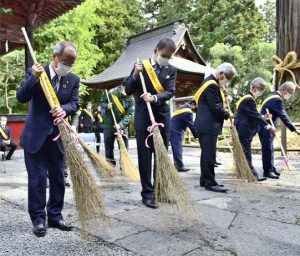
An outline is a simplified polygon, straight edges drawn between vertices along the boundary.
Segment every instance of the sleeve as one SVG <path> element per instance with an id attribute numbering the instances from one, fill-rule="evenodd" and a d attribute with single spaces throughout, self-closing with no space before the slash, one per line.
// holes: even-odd
<path id="1" fill-rule="evenodd" d="M 71 93 L 71 100 L 67 103 L 60 106 L 64 109 L 65 113 L 66 111 L 67 116 L 76 114 L 79 108 L 79 78 L 76 77 L 76 79 L 75 84 Z"/>
<path id="2" fill-rule="evenodd" d="M 261 115 L 257 110 L 257 108 L 255 102 L 251 99 L 246 99 L 241 103 L 240 108 L 242 108 L 246 111 L 243 112 L 247 114 L 246 115 L 250 117 L 250 119 L 254 120 L 256 119 L 261 127 L 265 127 L 269 125 L 268 124 L 267 122 Z"/>
<path id="3" fill-rule="evenodd" d="M 38 82 L 32 73 L 31 69 L 28 69 L 26 73 L 26 77 L 19 88 L 16 95 L 17 99 L 20 103 L 26 103 L 31 100 L 35 89 L 39 84 L 39 80 Z"/>
<path id="4" fill-rule="evenodd" d="M 275 103 L 274 108 L 272 110 L 277 113 L 277 114 L 282 121 L 289 130 L 293 132 L 296 131 L 296 127 L 293 124 L 291 120 L 286 112 L 284 108 L 284 105 L 282 101 L 281 100 L 277 100 Z"/>
<path id="5" fill-rule="evenodd" d="M 119 123 L 119 124 L 121 128 L 122 129 L 126 127 L 128 127 L 128 125 L 131 119 L 134 114 L 134 101 L 133 97 L 130 97 L 130 99 L 128 101 L 129 104 L 127 110 L 126 109 L 126 114 Z"/>
<path id="6" fill-rule="evenodd" d="M 220 119 L 226 119 L 226 121 L 229 117 L 229 112 L 227 112 L 224 108 L 223 103 L 220 101 L 219 96 L 219 90 L 216 86 L 212 85 L 213 86 L 208 86 L 204 93 L 206 97 L 208 105 L 211 111 Z"/>
<path id="7" fill-rule="evenodd" d="M 196 137 L 197 139 L 197 134 L 196 130 L 194 126 L 193 118 L 193 114 L 192 113 L 188 113 L 186 117 L 186 121 L 185 119 L 187 127 L 190 129 L 195 139 Z"/>
<path id="8" fill-rule="evenodd" d="M 164 92 L 157 94 L 154 95 L 157 99 L 156 103 L 159 104 L 161 104 L 169 100 L 174 96 L 175 90 L 176 79 L 177 73 L 177 71 L 174 67 L 170 75 L 170 77 L 166 83 L 164 87 Z"/>
<path id="9" fill-rule="evenodd" d="M 107 98 L 106 93 L 104 93 L 101 98 L 100 101 L 99 105 L 101 106 L 101 109 L 103 109 L 107 110 L 108 102 Z"/>
<path id="10" fill-rule="evenodd" d="M 83 119 L 84 111 L 82 110 L 78 118 L 79 125 L 83 124 Z"/>
<path id="11" fill-rule="evenodd" d="M 136 77 L 135 78 L 133 74 L 134 70 L 134 68 L 131 72 L 129 77 L 126 82 L 125 87 L 125 91 L 127 95 L 132 95 L 137 89 L 138 83 L 140 79 Z"/>

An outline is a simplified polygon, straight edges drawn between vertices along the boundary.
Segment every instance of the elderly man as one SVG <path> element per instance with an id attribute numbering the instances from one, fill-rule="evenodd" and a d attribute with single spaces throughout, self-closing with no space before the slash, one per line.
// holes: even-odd
<path id="1" fill-rule="evenodd" d="M 15 142 L 13 141 L 11 137 L 11 133 L 10 129 L 7 125 L 7 117 L 5 116 L 1 116 L 0 119 L 0 150 L 4 152 L 6 148 L 8 148 L 10 149 L 5 159 L 7 160 L 11 160 L 11 158 L 17 146 Z M 3 161 L 4 159 L 4 154 L 3 156 Z"/>
<path id="2" fill-rule="evenodd" d="M 17 92 L 17 99 L 22 103 L 30 102 L 29 112 L 21 138 L 21 145 L 24 149 L 25 161 L 26 167 L 28 174 L 28 208 L 33 226 L 33 232 L 37 237 L 45 236 L 46 232 L 46 216 L 48 220 L 48 227 L 56 228 L 65 231 L 69 231 L 73 228 L 65 224 L 61 213 L 63 208 L 65 189 L 64 177 L 65 161 L 64 150 L 61 139 L 56 139 L 59 132 L 57 126 L 53 125 L 53 119 L 75 114 L 78 109 L 79 97 L 79 78 L 70 71 L 77 57 L 77 51 L 75 47 L 71 42 L 66 41 L 62 41 L 56 44 L 54 49 L 51 63 L 43 67 L 39 64 L 32 65 L 32 69 L 27 71 L 25 79 Z M 39 79 L 43 69 L 47 74 L 60 103 L 60 105 L 51 110 L 43 91 Z M 45 210 L 46 204 L 46 187 L 47 171 L 50 185 L 49 198 L 47 205 L 47 215 Z"/>
<path id="3" fill-rule="evenodd" d="M 266 98 L 262 104 L 261 113 L 263 115 L 267 114 L 267 108 L 272 116 L 272 119 L 276 127 L 278 126 L 278 120 L 279 118 L 290 131 L 295 132 L 299 135 L 300 134 L 300 130 L 296 128 L 291 121 L 284 108 L 284 100 L 288 100 L 296 90 L 296 85 L 292 82 L 286 82 L 280 86 L 279 90 L 273 93 Z M 270 133 L 261 125 L 259 133 L 259 136 L 262 147 L 262 159 L 263 163 L 264 177 L 266 177 L 274 179 L 278 179 L 280 174 L 276 169 L 274 165 L 274 150 L 273 146 L 274 134 Z"/>
<path id="4" fill-rule="evenodd" d="M 215 73 L 210 75 L 203 81 L 195 95 L 195 99 L 197 103 L 198 107 L 195 122 L 195 127 L 198 134 L 201 150 L 201 157 L 200 164 L 201 168 L 200 185 L 206 189 L 215 192 L 227 193 L 227 189 L 223 189 L 216 181 L 214 167 L 215 169 L 216 149 L 218 135 L 222 133 L 223 124 L 225 119 L 233 116 L 233 114 L 228 112 L 224 109 L 225 97 L 222 90 L 233 77 L 237 75 L 237 73 L 233 65 L 229 63 L 223 63 L 216 69 Z"/>
<path id="5" fill-rule="evenodd" d="M 254 168 L 252 161 L 251 145 L 253 138 L 256 134 L 258 130 L 258 125 L 259 125 L 270 132 L 272 133 L 276 132 L 274 128 L 266 122 L 265 118 L 268 118 L 268 115 L 263 116 L 258 112 L 256 103 L 256 99 L 262 95 L 266 88 L 266 83 L 263 79 L 258 77 L 251 81 L 250 86 L 250 90 L 246 91 L 246 94 L 242 97 L 241 97 L 237 103 L 237 113 L 235 119 L 235 124 L 243 150 L 245 154 L 246 158 L 254 176 L 255 176 L 258 181 L 262 181 L 267 178 L 259 178 L 258 174 Z"/>

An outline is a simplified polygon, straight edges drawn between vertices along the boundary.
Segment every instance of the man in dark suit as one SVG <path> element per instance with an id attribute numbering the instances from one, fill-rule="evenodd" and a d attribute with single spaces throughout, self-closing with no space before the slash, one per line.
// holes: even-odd
<path id="1" fill-rule="evenodd" d="M 96 138 L 96 143 L 101 143 L 101 137 L 100 133 L 103 133 L 104 129 L 103 128 L 103 117 L 105 113 L 105 110 L 102 109 L 100 105 L 99 105 L 96 112 L 94 114 L 94 118 L 95 122 L 94 123 L 95 127 L 94 131 Z M 100 145 L 97 145 L 96 148 L 97 153 L 101 152 L 100 151 Z"/>
<path id="2" fill-rule="evenodd" d="M 65 188 L 64 179 L 65 160 L 64 151 L 61 139 L 53 140 L 59 133 L 57 126 L 53 125 L 53 119 L 75 114 L 78 109 L 79 95 L 78 96 L 79 84 L 79 78 L 72 73 L 70 71 L 75 62 L 77 55 L 77 51 L 75 47 L 71 42 L 65 41 L 61 41 L 55 46 L 51 63 L 44 68 L 52 84 L 61 105 L 55 107 L 51 110 L 49 105 L 43 92 L 39 80 L 43 67 L 40 64 L 33 65 L 31 70 L 27 70 L 26 78 L 17 92 L 17 98 L 19 102 L 24 103 L 30 102 L 29 107 L 29 113 L 23 131 L 21 138 L 21 145 L 24 149 L 25 161 L 26 167 L 28 174 L 28 209 L 33 225 L 33 231 L 36 236 L 44 236 L 46 232 L 45 222 L 48 217 L 48 227 L 57 228 L 64 231 L 69 231 L 73 228 L 65 224 L 61 213 L 63 208 Z M 46 187 L 47 171 L 50 185 L 49 198 L 47 205 L 47 216 L 45 211 L 46 203 Z"/>
<path id="3" fill-rule="evenodd" d="M 267 116 L 269 115 L 263 116 L 258 112 L 256 103 L 256 99 L 262 95 L 265 90 L 266 86 L 266 82 L 261 78 L 256 78 L 250 82 L 250 90 L 242 97 L 241 97 L 237 103 L 237 113 L 235 119 L 235 124 L 239 137 L 244 152 L 249 165 L 254 175 L 258 181 L 262 181 L 267 178 L 259 178 L 258 174 L 254 168 L 252 161 L 251 145 L 253 138 L 256 134 L 258 130 L 258 125 L 259 125 L 270 132 L 274 133 L 275 129 L 264 120 L 269 117 Z"/>
<path id="4" fill-rule="evenodd" d="M 174 112 L 171 121 L 171 132 L 170 141 L 172 149 L 174 164 L 176 168 L 179 172 L 186 172 L 190 170 L 184 166 L 182 159 L 182 151 L 183 153 L 182 144 L 183 138 L 187 127 L 190 129 L 194 137 L 197 138 L 197 133 L 194 126 L 193 116 L 193 112 L 195 112 L 197 108 L 197 104 L 195 100 L 191 100 L 189 103 L 181 105 Z"/>
<path id="5" fill-rule="evenodd" d="M 168 146 L 170 135 L 170 108 L 167 101 L 173 97 L 175 89 L 176 75 L 176 68 L 168 64 L 169 59 L 171 58 L 176 49 L 174 41 L 170 39 L 161 39 L 156 46 L 154 53 L 150 59 L 142 62 L 151 65 L 150 69 L 155 70 L 154 73 L 157 77 L 159 81 L 160 87 L 158 88 L 155 83 L 152 83 L 144 66 L 140 63 L 136 63 L 135 67 L 127 80 L 125 88 L 127 95 L 133 94 L 135 99 L 135 124 L 137 145 L 139 169 L 142 187 L 141 195 L 142 197 L 142 201 L 147 207 L 154 208 L 158 207 L 154 200 L 154 186 L 151 179 L 152 175 L 152 166 L 153 140 L 149 141 L 150 148 L 146 147 L 145 142 L 148 135 L 147 128 L 152 125 L 150 119 L 146 104 L 146 102 L 150 102 L 156 122 L 164 124 L 160 129 L 160 130 L 166 149 Z M 143 74 L 145 81 L 147 91 L 144 95 L 139 75 L 139 71 Z"/>
<path id="6" fill-rule="evenodd" d="M 82 110 L 79 116 L 79 123 L 80 127 L 84 133 L 91 133 L 92 131 L 94 120 L 94 115 L 92 110 L 92 106 L 91 102 L 87 102 L 86 104 L 86 108 L 82 109 Z"/>
<path id="7" fill-rule="evenodd" d="M 10 149 L 5 159 L 7 160 L 11 160 L 11 158 L 17 146 L 15 142 L 13 141 L 11 137 L 11 133 L 10 129 L 7 125 L 7 117 L 5 116 L 1 116 L 0 119 L 0 151 L 6 152 L 5 151 L 5 149 L 8 148 Z M 3 156 L 2 155 L 4 161 L 4 154 Z"/>
<path id="8" fill-rule="evenodd" d="M 197 103 L 198 107 L 195 122 L 195 127 L 198 134 L 201 150 L 201 157 L 200 164 L 201 168 L 200 185 L 206 189 L 215 192 L 220 192 L 224 193 L 228 190 L 221 188 L 215 179 L 215 171 L 214 173 L 216 154 L 217 136 L 222 133 L 224 119 L 228 119 L 230 116 L 233 117 L 232 113 L 227 112 L 224 108 L 225 98 L 223 93 L 223 89 L 227 84 L 237 73 L 232 64 L 228 63 L 223 63 L 216 69 L 215 73 L 207 77 L 201 84 L 199 89 L 195 95 L 195 99 Z"/>
<path id="9" fill-rule="evenodd" d="M 292 82 L 286 82 L 280 86 L 279 90 L 273 93 L 266 98 L 262 104 L 261 113 L 263 115 L 267 114 L 267 108 L 272 116 L 275 127 L 278 127 L 278 120 L 279 118 L 290 131 L 295 132 L 299 135 L 300 134 L 300 130 L 295 127 L 291 121 L 284 108 L 284 104 L 283 100 L 288 100 L 295 91 L 297 86 Z M 260 125 L 259 136 L 262 147 L 262 159 L 263 163 L 264 177 L 266 177 L 274 179 L 278 179 L 280 173 L 276 169 L 274 165 L 274 152 L 273 143 L 275 134 L 270 133 L 265 129 Z"/>

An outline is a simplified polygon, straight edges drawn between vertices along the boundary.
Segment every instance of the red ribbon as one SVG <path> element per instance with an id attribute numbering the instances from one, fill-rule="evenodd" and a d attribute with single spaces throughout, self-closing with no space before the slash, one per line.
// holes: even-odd
<path id="1" fill-rule="evenodd" d="M 145 141 L 145 145 L 147 148 L 151 148 L 150 147 L 148 143 L 148 139 L 152 136 L 153 136 L 153 131 L 155 127 L 162 127 L 163 129 L 164 125 L 163 123 L 159 123 L 153 122 L 151 126 L 148 126 L 147 131 L 150 133 L 147 137 Z"/>
<path id="2" fill-rule="evenodd" d="M 113 134 L 116 135 L 118 137 L 122 137 L 123 136 L 127 138 L 127 136 L 123 130 L 119 129 L 117 129 L 117 131 Z"/>
<path id="3" fill-rule="evenodd" d="M 65 110 L 64 112 L 63 110 L 62 112 L 59 116 L 55 117 L 54 122 L 53 120 L 54 125 L 57 125 L 58 122 L 63 121 L 65 126 L 68 127 L 68 124 L 64 118 L 65 118 L 66 114 Z M 60 138 L 61 134 L 59 133 L 56 137 L 52 139 L 52 141 L 56 141 Z"/>

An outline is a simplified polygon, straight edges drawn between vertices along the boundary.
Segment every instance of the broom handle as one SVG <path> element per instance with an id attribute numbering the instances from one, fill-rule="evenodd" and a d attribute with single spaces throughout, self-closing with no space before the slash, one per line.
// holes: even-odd
<path id="1" fill-rule="evenodd" d="M 117 125 L 117 124 L 114 112 L 112 108 L 110 109 L 111 111 L 115 126 Z M 107 90 L 106 88 L 105 90 L 108 101 L 108 103 L 111 103 L 109 97 Z"/>
<path id="2" fill-rule="evenodd" d="M 149 113 L 150 119 L 152 123 L 155 123 L 155 119 L 153 113 L 150 102 L 146 102 L 147 108 Z M 144 79 L 142 72 L 139 73 L 139 74 L 142 85 L 143 91 L 144 94 L 148 92 L 147 91 Z M 137 63 L 139 63 L 139 59 L 137 59 Z"/>
<path id="3" fill-rule="evenodd" d="M 24 27 L 21 28 L 21 29 L 23 33 L 26 43 L 30 53 L 32 59 L 35 65 L 36 63 L 37 65 L 37 60 L 35 56 L 34 52 L 29 39 L 26 31 Z M 41 76 L 42 83 L 43 83 L 46 90 L 46 93 L 50 101 L 50 106 L 52 110 L 55 106 L 54 101 L 52 97 L 46 82 L 44 78 L 44 77 Z"/>
<path id="4" fill-rule="evenodd" d="M 275 133 L 275 136 L 276 140 L 279 144 L 283 155 L 284 155 L 285 159 L 287 159 L 287 156 L 284 149 L 282 144 L 278 137 L 276 135 Z M 271 126 L 274 128 L 275 128 L 275 126 L 272 119 L 270 119 Z M 268 107 L 266 110 L 267 114 L 270 114 L 269 109 L 268 111 Z"/>
<path id="5" fill-rule="evenodd" d="M 231 108 L 229 102 L 228 97 L 225 97 L 226 102 L 228 109 L 229 113 L 231 113 Z M 233 118 L 232 117 L 228 118 L 230 119 L 231 125 L 233 125 Z M 224 87 L 222 87 L 223 89 L 223 91 L 225 91 Z"/>

